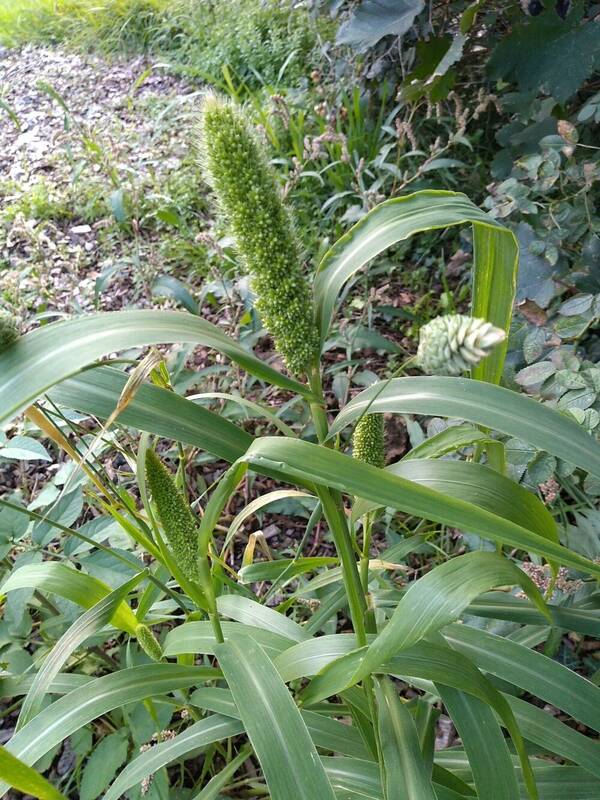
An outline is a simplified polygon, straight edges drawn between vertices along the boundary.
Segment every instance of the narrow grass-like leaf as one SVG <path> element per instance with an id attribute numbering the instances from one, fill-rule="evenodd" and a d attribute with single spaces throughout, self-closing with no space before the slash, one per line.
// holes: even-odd
<path id="1" fill-rule="evenodd" d="M 174 761 L 196 755 L 208 745 L 245 732 L 243 725 L 239 720 L 215 714 L 195 723 L 174 738 L 158 744 L 135 758 L 127 766 L 117 777 L 102 800 L 117 800 L 135 785 L 140 783 L 148 776 Z"/>
<path id="2" fill-rule="evenodd" d="M 356 728 L 337 721 L 314 711 L 301 710 L 301 716 L 315 745 L 333 752 L 360 758 L 370 758 L 359 732 Z M 190 699 L 191 704 L 200 708 L 236 718 L 240 718 L 240 713 L 229 690 L 216 687 L 206 687 L 195 690 Z M 333 705 L 334 713 L 340 714 L 340 706 Z"/>
<path id="3" fill-rule="evenodd" d="M 471 223 L 474 230 L 474 259 L 473 314 L 489 321 L 508 332 L 515 293 L 518 249 L 514 234 L 473 204 L 464 194 L 445 191 L 426 190 L 381 203 L 337 241 L 325 255 L 318 268 L 315 283 L 315 296 L 317 308 L 317 319 L 322 339 L 326 337 L 335 305 L 342 286 L 373 258 L 392 245 L 420 232 Z M 501 375 L 506 345 L 497 348 L 476 372 L 476 378 L 497 383 Z"/>
<path id="4" fill-rule="evenodd" d="M 582 676 L 553 659 L 509 639 L 466 625 L 453 624 L 445 628 L 442 633 L 446 641 L 476 664 L 480 668 L 520 688 L 525 690 L 568 713 L 573 717 L 600 732 L 600 688 Z"/>
<path id="5" fill-rule="evenodd" d="M 87 638 L 107 624 L 121 603 L 135 586 L 147 575 L 147 571 L 143 571 L 107 595 L 78 618 L 55 644 L 51 651 L 46 657 L 40 670 L 36 673 L 35 678 L 22 706 L 16 727 L 17 731 L 40 710 L 44 696 L 48 691 L 53 681 L 72 654 Z"/>
<path id="6" fill-rule="evenodd" d="M 522 394 L 491 384 L 462 378 L 438 376 L 394 378 L 388 382 L 376 383 L 356 396 L 339 414 L 330 429 L 330 436 L 337 434 L 368 409 L 369 413 L 410 413 L 463 419 L 523 440 L 545 451 L 576 465 L 600 478 L 600 444 L 569 416 Z"/>
<path id="7" fill-rule="evenodd" d="M 26 695 L 31 688 L 35 679 L 35 673 L 27 673 L 17 676 L 6 674 L 0 678 L 0 698 L 12 698 L 23 695 Z M 77 673 L 62 673 L 55 677 L 51 684 L 47 689 L 48 694 L 64 695 L 76 689 L 93 680 L 93 677 Z"/>
<path id="8" fill-rule="evenodd" d="M 545 607 L 542 597 L 529 578 L 510 561 L 494 553 L 472 552 L 445 562 L 411 585 L 398 604 L 391 618 L 383 630 L 369 646 L 353 652 L 333 663 L 314 679 L 305 694 L 306 703 L 340 692 L 376 670 L 401 650 L 406 649 L 460 616 L 469 602 L 482 592 L 494 585 L 515 584 L 521 585 L 542 611 Z"/>
<path id="9" fill-rule="evenodd" d="M 483 444 L 489 440 L 489 435 L 470 425 L 464 424 L 460 425 L 452 425 L 415 446 L 403 457 L 402 462 L 414 459 L 427 459 L 438 458 L 455 451 L 476 444 Z"/>
<path id="10" fill-rule="evenodd" d="M 490 707 L 477 698 L 451 688 L 438 686 L 439 693 L 450 716 L 458 731 L 468 755 L 478 796 L 487 800 L 514 800 L 519 794 L 516 774 L 505 739 Z M 530 790 L 532 777 L 528 774 L 527 781 Z"/>
<path id="11" fill-rule="evenodd" d="M 421 752 L 417 730 L 411 713 L 401 700 L 392 682 L 387 677 L 375 680 L 379 730 L 385 777 L 385 795 L 387 800 L 437 800 L 426 763 Z"/>
<path id="12" fill-rule="evenodd" d="M 259 581 L 276 581 L 284 572 L 287 581 L 291 580 L 299 575 L 336 564 L 339 560 L 333 557 L 320 557 L 316 556 L 296 559 L 280 559 L 255 563 L 249 565 L 240 569 L 239 574 L 241 581 L 245 583 L 251 583 Z"/>
<path id="13" fill-rule="evenodd" d="M 122 705 L 158 695 L 169 693 L 220 677 L 220 671 L 212 668 L 169 664 L 153 664 L 128 668 L 93 680 L 57 700 L 42 711 L 11 738 L 7 745 L 8 750 L 27 764 L 33 764 L 64 739 L 91 721 Z M 0 792 L 6 791 L 7 785 L 0 782 Z"/>
<path id="14" fill-rule="evenodd" d="M 275 470 L 287 475 L 290 481 L 311 481 L 378 504 L 398 509 L 417 516 L 477 533 L 483 537 L 542 555 L 549 560 L 579 569 L 600 577 L 600 566 L 563 546 L 542 537 L 517 524 L 463 500 L 453 498 L 361 462 L 331 449 L 303 441 L 286 439 L 282 437 L 265 437 L 253 442 L 244 459 L 257 471 L 271 474 Z M 466 382 L 479 385 L 478 381 Z"/>
<path id="15" fill-rule="evenodd" d="M 519 698 L 506 695 L 507 700 L 512 708 L 523 736 L 529 741 L 534 743 L 545 749 L 579 765 L 600 779 L 600 768 L 599 745 L 597 740 L 577 732 L 547 712 Z"/>
<path id="16" fill-rule="evenodd" d="M 217 643 L 212 625 L 207 621 L 196 621 L 180 625 L 168 632 L 163 645 L 163 652 L 165 656 L 172 656 L 187 653 L 215 654 L 214 648 Z M 255 640 L 267 653 L 271 659 L 293 645 L 297 640 L 263 628 L 237 622 L 221 621 L 221 627 L 225 638 L 241 635 L 245 635 Z"/>
<path id="17" fill-rule="evenodd" d="M 546 620 L 533 605 L 529 602 L 504 593 L 488 593 L 469 605 L 468 613 L 477 616 L 496 619 L 502 619 L 519 623 L 542 626 L 547 624 Z M 551 616 L 554 626 L 600 638 L 600 610 L 561 606 L 548 604 L 547 608 Z"/>
<path id="18" fill-rule="evenodd" d="M 77 604 L 84 608 L 90 608 L 105 598 L 111 592 L 111 588 L 99 579 L 63 564 L 47 561 L 40 564 L 26 565 L 18 569 L 9 576 L 0 589 L 3 594 L 22 588 L 34 588 L 56 594 Z M 127 604 L 122 601 L 112 616 L 112 624 L 134 635 L 137 619 Z"/>
<path id="19" fill-rule="evenodd" d="M 482 508 L 504 518 L 556 543 L 559 542 L 557 526 L 551 514 L 537 497 L 515 482 L 488 467 L 476 463 L 459 461 L 440 461 L 433 459 L 400 460 L 386 468 L 390 473 L 432 489 L 447 496 L 456 498 Z M 363 500 L 357 502 L 353 508 L 353 516 L 361 517 L 376 506 Z"/>
<path id="20" fill-rule="evenodd" d="M 273 503 L 281 501 L 282 499 L 297 498 L 306 498 L 310 497 L 316 499 L 313 495 L 296 490 L 276 490 L 260 496 L 249 503 L 236 515 L 229 526 L 223 546 L 223 550 L 227 548 L 245 521 L 262 509 Z"/>
<path id="21" fill-rule="evenodd" d="M 288 639 L 296 641 L 303 641 L 309 636 L 299 624 L 272 609 L 250 599 L 236 595 L 221 595 L 217 600 L 217 607 L 220 614 L 240 622 L 270 631 Z"/>
<path id="22" fill-rule="evenodd" d="M 144 384 L 138 388 L 134 398 L 118 417 L 118 423 L 198 447 L 226 461 L 231 462 L 242 456 L 252 441 L 252 436 L 223 417 L 171 391 L 149 384 Z M 106 419 L 113 413 L 128 376 L 120 370 L 110 367 L 97 367 L 86 371 L 53 387 L 49 393 L 50 398 L 57 404 Z"/>
<path id="23" fill-rule="evenodd" d="M 243 748 L 236 757 L 229 761 L 218 774 L 213 777 L 199 793 L 194 796 L 193 800 L 218 800 L 219 797 L 224 797 L 220 793 L 227 785 L 233 776 L 248 758 L 251 753 L 252 748 L 248 745 Z"/>
<path id="24" fill-rule="evenodd" d="M 14 788 L 27 795 L 44 800 L 66 800 L 65 796 L 33 768 L 25 764 L 13 755 L 4 747 L 0 745 L 0 780 L 4 781 L 6 785 Z"/>
<path id="25" fill-rule="evenodd" d="M 54 385 L 73 375 L 99 358 L 115 351 L 155 344 L 188 343 L 214 348 L 257 377 L 281 388 L 307 396 L 311 394 L 308 387 L 283 375 L 262 362 L 215 326 L 192 314 L 170 311 L 132 310 L 83 316 L 45 326 L 24 336 L 0 355 L 0 373 L 3 377 L 0 393 L 0 424 L 8 422 Z"/>
<path id="26" fill-rule="evenodd" d="M 227 641 L 217 647 L 217 656 L 266 779 L 272 800 L 288 800 L 293 797 L 297 800 L 332 800 L 335 796 L 304 722 L 287 688 L 279 676 L 272 662 L 260 647 L 246 636 Z"/>

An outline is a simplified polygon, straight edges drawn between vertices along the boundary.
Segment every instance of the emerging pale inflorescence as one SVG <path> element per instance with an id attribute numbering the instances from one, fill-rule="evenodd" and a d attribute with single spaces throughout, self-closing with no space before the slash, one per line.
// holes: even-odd
<path id="1" fill-rule="evenodd" d="M 302 271 L 299 247 L 288 212 L 283 203 L 276 179 L 265 153 L 241 111 L 230 103 L 211 95 L 205 100 L 201 117 L 200 150 L 207 179 L 212 186 L 225 216 L 257 299 L 256 306 L 268 331 L 274 336 L 276 346 L 291 372 L 298 375 L 308 373 L 318 357 L 319 337 L 315 322 L 311 294 Z"/>
<path id="2" fill-rule="evenodd" d="M 186 577 L 192 581 L 199 581 L 198 557 L 198 535 L 199 525 L 185 498 L 177 487 L 171 475 L 154 451 L 147 450 L 145 464 L 147 481 L 166 537 L 178 565 Z"/>
<path id="3" fill-rule="evenodd" d="M 423 371 L 429 374 L 448 375 L 459 375 L 477 364 L 490 353 L 493 348 L 505 339 L 505 332 L 485 320 L 465 315 L 455 314 L 437 317 L 421 328 L 417 356 L 417 362 Z"/>
<path id="4" fill-rule="evenodd" d="M 358 460 L 376 467 L 382 468 L 385 466 L 384 417 L 380 414 L 365 414 L 358 422 L 354 431 L 353 438 L 353 456 Z"/>
<path id="5" fill-rule="evenodd" d="M 135 633 L 139 644 L 143 651 L 153 660 L 158 662 L 162 660 L 163 654 L 162 647 L 150 629 L 145 625 L 141 623 L 136 626 Z"/>

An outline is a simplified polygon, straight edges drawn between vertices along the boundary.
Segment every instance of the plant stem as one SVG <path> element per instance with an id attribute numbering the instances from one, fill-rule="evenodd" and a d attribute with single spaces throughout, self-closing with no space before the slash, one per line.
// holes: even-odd
<path id="1" fill-rule="evenodd" d="M 341 561 L 343 578 L 348 598 L 352 623 L 360 646 L 366 645 L 366 634 L 364 620 L 366 607 L 358 570 L 341 496 L 338 492 L 323 486 L 316 486 L 316 491 L 322 506 L 324 515 L 333 536 L 336 549 Z M 328 431 L 328 425 L 324 401 L 310 404 L 311 410 L 320 444 L 324 444 Z M 310 385 L 313 392 L 318 398 L 323 398 L 321 378 L 316 368 L 310 377 Z"/>
<path id="2" fill-rule="evenodd" d="M 348 598 L 352 622 L 359 646 L 363 647 L 367 643 L 364 619 L 366 607 L 355 556 L 344 512 L 339 494 L 325 487 L 317 486 L 316 491 L 322 505 L 324 514 L 332 534 L 337 551 L 341 561 L 343 578 Z"/>

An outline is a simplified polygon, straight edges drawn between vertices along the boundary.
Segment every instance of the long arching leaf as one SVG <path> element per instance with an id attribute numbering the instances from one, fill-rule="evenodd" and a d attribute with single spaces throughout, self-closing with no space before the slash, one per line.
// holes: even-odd
<path id="1" fill-rule="evenodd" d="M 226 461 L 231 462 L 242 456 L 254 439 L 251 435 L 225 418 L 171 391 L 149 384 L 140 386 L 133 399 L 118 417 L 119 423 L 144 431 L 198 447 Z M 86 371 L 55 386 L 49 393 L 50 399 L 58 404 L 106 419 L 114 412 L 128 376 L 121 371 L 110 367 L 98 367 Z"/>
<path id="2" fill-rule="evenodd" d="M 122 705 L 158 695 L 169 693 L 220 677 L 220 671 L 212 668 L 169 664 L 153 664 L 128 668 L 93 680 L 64 696 L 42 711 L 11 738 L 7 745 L 9 751 L 28 765 L 32 765 L 64 739 L 91 721 Z M 0 781 L 0 794 L 9 787 Z"/>
<path id="3" fill-rule="evenodd" d="M 411 713 L 398 696 L 397 690 L 388 677 L 375 679 L 375 688 L 378 712 L 379 734 L 385 779 L 385 795 L 388 800 L 438 800 L 432 784 L 429 770 L 422 754 L 417 730 Z"/>
<path id="4" fill-rule="evenodd" d="M 0 589 L 3 594 L 21 588 L 34 588 L 56 594 L 77 604 L 84 608 L 90 608 L 99 602 L 111 592 L 111 588 L 102 581 L 92 576 L 60 563 L 47 561 L 40 564 L 24 565 L 10 575 Z M 133 634 L 137 624 L 137 619 L 127 604 L 122 600 L 113 615 L 111 621 L 114 626 Z"/>
<path id="5" fill-rule="evenodd" d="M 291 695 L 276 670 L 272 662 L 260 647 L 247 637 L 231 639 L 217 647 L 217 656 L 250 740 L 263 769 L 272 800 L 288 800 L 292 797 L 298 800 L 334 800 L 335 795 L 320 761 L 315 747 Z"/>
<path id="6" fill-rule="evenodd" d="M 462 224 L 472 224 L 474 236 L 473 295 L 473 313 L 508 331 L 515 293 L 518 252 L 518 245 L 513 234 L 471 202 L 464 194 L 446 191 L 426 190 L 384 202 L 375 208 L 336 242 L 325 255 L 318 268 L 315 285 L 315 296 L 317 307 L 317 319 L 323 341 L 327 334 L 336 302 L 341 289 L 349 279 L 372 259 L 389 247 L 417 233 Z M 506 346 L 498 348 L 472 372 L 477 379 L 497 383 L 501 375 Z"/>
<path id="7" fill-rule="evenodd" d="M 551 514 L 538 498 L 519 484 L 486 466 L 477 463 L 460 461 L 446 461 L 431 459 L 410 459 L 398 462 L 387 467 L 387 471 L 411 481 L 431 488 L 445 495 L 458 498 L 492 512 L 556 543 L 559 542 L 557 526 Z M 374 504 L 363 501 L 357 501 L 353 508 L 353 517 L 357 519 L 373 508 Z"/>
<path id="8" fill-rule="evenodd" d="M 156 344 L 184 343 L 201 345 L 215 349 L 257 377 L 287 390 L 304 395 L 310 395 L 308 387 L 276 371 L 247 351 L 217 327 L 191 314 L 170 311 L 133 310 L 95 314 L 51 324 L 27 334 L 0 355 L 0 371 L 2 382 L 0 389 L 0 424 L 8 422 L 54 385 L 74 375 L 97 359 L 119 350 Z"/>
<path id="9" fill-rule="evenodd" d="M 375 503 L 476 533 L 492 540 L 542 555 L 547 559 L 582 570 L 592 575 L 600 576 L 600 566 L 574 552 L 493 513 L 460 499 L 450 497 L 377 468 L 330 449 L 307 442 L 276 437 L 264 437 L 254 442 L 244 458 L 255 471 L 268 473 L 277 470 L 291 481 L 311 481 Z M 488 384 L 472 381 L 469 383 L 484 386 Z"/>
<path id="10" fill-rule="evenodd" d="M 244 729 L 243 725 L 239 720 L 215 714 L 195 723 L 174 738 L 158 744 L 135 758 L 120 773 L 104 796 L 103 800 L 117 800 L 136 784 L 140 784 L 147 776 L 178 759 L 194 754 L 212 743 L 243 733 Z"/>
<path id="11" fill-rule="evenodd" d="M 89 609 L 76 620 L 56 643 L 45 659 L 40 669 L 36 674 L 32 685 L 23 703 L 17 725 L 17 730 L 37 714 L 42 705 L 44 696 L 47 692 L 53 681 L 72 654 L 86 639 L 107 624 L 121 603 L 132 589 L 145 577 L 148 571 L 143 571 L 111 592 Z"/>
<path id="12" fill-rule="evenodd" d="M 397 378 L 387 382 L 376 383 L 355 397 L 340 413 L 330 429 L 330 436 L 337 434 L 368 409 L 369 413 L 410 413 L 464 419 L 523 440 L 545 451 L 576 465 L 600 478 L 600 444 L 570 417 L 521 394 L 487 383 L 462 378 L 430 376 Z"/>
<path id="13" fill-rule="evenodd" d="M 65 796 L 60 792 L 33 768 L 25 764 L 9 752 L 2 746 L 0 746 L 0 779 L 6 782 L 6 785 L 17 789 L 23 793 L 41 800 L 66 800 Z"/>

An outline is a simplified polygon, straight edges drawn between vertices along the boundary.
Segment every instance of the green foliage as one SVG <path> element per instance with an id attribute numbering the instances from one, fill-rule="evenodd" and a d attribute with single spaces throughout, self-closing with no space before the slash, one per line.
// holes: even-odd
<path id="1" fill-rule="evenodd" d="M 286 85 L 294 85 L 309 73 L 315 60 L 318 33 L 327 29 L 326 25 L 317 25 L 305 9 L 289 0 L 267 0 L 261 3 L 248 0 L 222 0 L 215 2 L 182 0 L 173 4 L 164 22 L 165 36 L 157 43 L 167 51 L 173 48 L 175 57 L 185 71 L 200 76 L 213 76 L 218 82 L 225 67 L 229 68 L 237 77 L 250 85 L 277 84 L 284 80 Z M 169 23 L 178 31 L 174 46 L 166 39 Z"/>
<path id="2" fill-rule="evenodd" d="M 564 20 L 552 9 L 547 9 L 544 14 L 531 18 L 523 17 L 522 21 L 516 23 L 508 36 L 501 41 L 495 49 L 489 63 L 489 68 L 492 76 L 516 83 L 521 91 L 543 91 L 561 103 L 568 101 L 580 87 L 600 66 L 600 45 L 596 22 L 582 19 L 582 3 Z"/>
<path id="3" fill-rule="evenodd" d="M 198 564 L 198 533 L 199 527 L 195 517 L 182 493 L 177 487 L 171 475 L 154 451 L 149 449 L 146 454 L 145 466 L 148 485 L 157 509 L 160 520 L 169 544 L 177 563 L 185 575 L 192 581 L 197 581 L 199 577 Z"/>
<path id="4" fill-rule="evenodd" d="M 10 436 L 0 433 L 0 476 L 13 493 L 0 497 L 0 549 L 4 568 L 0 690 L 5 698 L 12 774 L 0 772 L 0 794 L 18 771 L 42 787 L 31 763 L 72 798 L 258 796 L 405 798 L 488 796 L 504 800 L 562 795 L 591 800 L 597 793 L 600 692 L 592 640 L 600 636 L 597 590 L 600 550 L 600 423 L 598 237 L 597 87 L 588 80 L 596 46 L 589 32 L 598 24 L 575 8 L 564 21 L 553 8 L 531 18 L 516 4 L 453 3 L 434 7 L 374 0 L 336 4 L 343 46 L 313 64 L 316 27 L 307 9 L 274 2 L 123 3 L 74 9 L 67 30 L 59 1 L 43 23 L 80 46 L 92 43 L 113 51 L 149 50 L 189 73 L 224 75 L 219 87 L 243 106 L 210 99 L 202 121 L 205 161 L 268 330 L 292 372 L 309 375 L 310 385 L 291 378 L 251 352 L 262 333 L 251 294 L 220 220 L 215 227 L 191 154 L 166 175 L 150 176 L 125 169 L 110 144 L 81 127 L 85 172 L 68 194 L 47 186 L 5 189 L 11 205 L 7 235 L 14 235 L 22 217 L 41 220 L 40 233 L 70 219 L 102 220 L 107 252 L 172 262 L 174 273 L 151 279 L 152 293 L 176 300 L 189 313 L 135 310 L 42 324 L 0 355 L 0 416 Z M 94 364 L 109 352 L 132 361 L 160 342 L 177 345 L 150 373 Z M 177 482 L 152 449 L 148 435 L 176 442 L 179 464 Z M 411 375 L 420 327 L 420 366 L 458 372 L 482 357 L 471 378 Z M 461 746 L 434 746 L 442 711 L 460 734 Z M 38 492 L 39 474 L 58 446 L 69 457 Z M 296 236 L 319 263 L 312 292 Z M 197 519 L 179 486 L 208 499 Z M 489 213 L 452 191 L 431 191 L 434 184 L 468 191 Z M 19 292 L 7 285 L 5 298 L 17 308 Z M 115 420 L 96 438 L 95 419 Z M 515 238 L 522 245 L 517 283 Z M 295 224 L 280 199 L 279 178 Z M 268 151 L 251 128 L 259 122 Z"/>
<path id="5" fill-rule="evenodd" d="M 297 83 L 309 73 L 316 58 L 318 36 L 332 30 L 326 22 L 315 22 L 306 10 L 298 7 L 290 0 L 267 0 L 261 3 L 250 0 L 221 0 L 217 4 L 210 0 L 145 0 L 23 0 L 0 0 L 0 42 L 13 46 L 28 42 L 47 43 L 63 42 L 68 45 L 90 50 L 100 49 L 108 54 L 150 52 L 173 61 L 176 68 L 197 77 L 212 75 L 219 80 L 224 68 L 229 68 L 240 78 L 252 85 L 277 84 L 283 77 L 289 86 Z"/>
<path id="6" fill-rule="evenodd" d="M 10 0 L 1 0 L 0 5 L 0 40 L 9 45 L 19 45 L 26 42 L 47 43 L 66 41 L 88 48 L 102 47 L 109 52 L 115 52 L 120 50 L 131 51 L 148 48 L 158 18 L 168 4 L 161 0 L 103 0 L 100 4 L 87 1 L 73 0 L 18 0 L 14 3 Z"/>
<path id="7" fill-rule="evenodd" d="M 275 178 L 261 147 L 240 111 L 231 104 L 210 96 L 204 102 L 201 125 L 201 150 L 207 177 L 214 189 L 236 242 L 237 249 L 252 280 L 252 287 L 257 296 L 257 308 L 291 371 L 297 374 L 309 373 L 317 358 L 318 337 L 308 286 L 302 271 L 299 248 L 288 211 L 283 204 Z"/>

